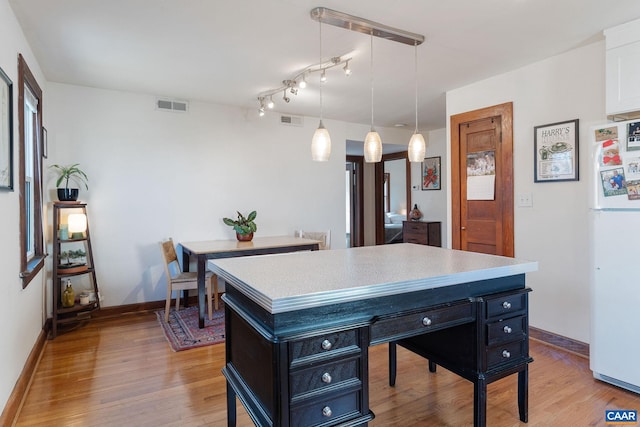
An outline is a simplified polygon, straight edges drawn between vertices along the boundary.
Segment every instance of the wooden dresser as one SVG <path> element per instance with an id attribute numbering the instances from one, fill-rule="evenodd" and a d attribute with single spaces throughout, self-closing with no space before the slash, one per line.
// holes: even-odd
<path id="1" fill-rule="evenodd" d="M 403 243 L 413 243 L 441 247 L 441 222 L 417 221 L 403 221 Z"/>

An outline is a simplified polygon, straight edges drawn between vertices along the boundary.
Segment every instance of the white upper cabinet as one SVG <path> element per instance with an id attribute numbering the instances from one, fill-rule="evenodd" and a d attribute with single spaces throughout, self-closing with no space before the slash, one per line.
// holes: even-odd
<path id="1" fill-rule="evenodd" d="M 636 118 L 638 114 L 628 114 L 640 111 L 640 20 L 636 20 L 603 31 L 606 38 L 606 112 L 608 116 L 615 116 L 619 119 Z"/>

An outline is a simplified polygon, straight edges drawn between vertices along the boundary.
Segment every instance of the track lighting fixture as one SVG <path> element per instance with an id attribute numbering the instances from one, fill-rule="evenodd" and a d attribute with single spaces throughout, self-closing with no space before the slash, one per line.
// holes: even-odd
<path id="1" fill-rule="evenodd" d="M 349 67 L 349 61 L 346 61 L 345 66 L 343 68 L 344 72 L 347 77 L 351 75 L 352 72 L 350 68 Z"/>
<path id="2" fill-rule="evenodd" d="M 283 100 L 287 103 L 291 102 L 290 101 L 290 98 L 288 98 L 286 92 L 286 88 L 283 92 Z"/>
<path id="3" fill-rule="evenodd" d="M 262 92 L 258 95 L 258 99 L 270 99 L 266 104 L 267 108 L 272 109 L 275 107 L 272 96 L 281 91 L 285 92 L 283 99 L 287 103 L 291 101 L 286 95 L 287 90 L 293 95 L 297 95 L 300 89 L 306 88 L 308 84 L 307 80 L 307 76 L 317 72 L 321 74 L 321 82 L 327 81 L 326 71 L 337 66 L 342 66 L 346 76 L 352 74 L 347 62 L 353 58 L 344 56 L 336 56 L 323 62 L 321 58 L 319 63 L 309 66 L 305 68 L 290 79 L 286 79 L 282 81 L 282 86 L 268 91 Z"/>

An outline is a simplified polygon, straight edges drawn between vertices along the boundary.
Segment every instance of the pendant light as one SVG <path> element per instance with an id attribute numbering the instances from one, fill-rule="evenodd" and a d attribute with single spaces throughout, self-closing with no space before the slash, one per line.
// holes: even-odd
<path id="1" fill-rule="evenodd" d="M 422 134 L 418 133 L 418 79 L 417 56 L 417 41 L 414 42 L 415 50 L 415 126 L 415 130 L 409 142 L 408 149 L 409 162 L 423 162 L 426 152 L 426 145 L 425 140 Z"/>
<path id="2" fill-rule="evenodd" d="M 373 32 L 371 32 L 371 128 L 370 132 L 366 135 L 364 143 L 364 154 L 365 162 L 370 163 L 380 162 L 382 155 L 382 142 L 379 134 L 375 131 L 373 117 L 374 119 L 374 105 L 373 107 L 374 99 L 373 70 Z"/>
<path id="3" fill-rule="evenodd" d="M 320 79 L 319 95 L 320 93 L 320 115 L 319 126 L 316 130 L 312 138 L 311 148 L 312 158 L 313 161 L 328 161 L 330 156 L 331 148 L 331 139 L 328 130 L 324 127 L 322 119 L 323 117 L 323 107 L 322 88 L 323 84 L 322 79 L 323 72 Z M 322 20 L 319 18 L 319 47 L 320 59 L 319 63 L 322 64 Z"/>

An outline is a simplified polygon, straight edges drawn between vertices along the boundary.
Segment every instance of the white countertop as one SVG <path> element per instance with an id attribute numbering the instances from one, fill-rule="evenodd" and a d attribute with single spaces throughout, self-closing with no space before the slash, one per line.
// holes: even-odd
<path id="1" fill-rule="evenodd" d="M 325 305 L 416 291 L 537 271 L 538 263 L 511 258 L 412 244 L 398 244 L 318 251 L 209 260 L 208 267 L 213 271 L 272 314 Z"/>

